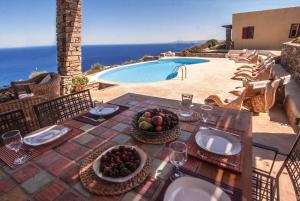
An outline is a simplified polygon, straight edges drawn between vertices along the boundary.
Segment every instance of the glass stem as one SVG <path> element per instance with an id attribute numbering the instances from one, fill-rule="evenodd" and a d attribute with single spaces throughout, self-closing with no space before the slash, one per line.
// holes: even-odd
<path id="1" fill-rule="evenodd" d="M 175 174 L 176 176 L 179 175 L 179 166 L 176 165 L 175 168 Z"/>

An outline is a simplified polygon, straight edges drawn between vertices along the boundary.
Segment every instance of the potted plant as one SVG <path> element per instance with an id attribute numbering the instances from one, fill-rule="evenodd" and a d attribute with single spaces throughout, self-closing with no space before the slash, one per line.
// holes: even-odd
<path id="1" fill-rule="evenodd" d="M 72 85 L 75 92 L 78 92 L 84 90 L 89 81 L 86 75 L 82 74 L 84 75 L 78 75 L 73 77 L 72 80 Z"/>

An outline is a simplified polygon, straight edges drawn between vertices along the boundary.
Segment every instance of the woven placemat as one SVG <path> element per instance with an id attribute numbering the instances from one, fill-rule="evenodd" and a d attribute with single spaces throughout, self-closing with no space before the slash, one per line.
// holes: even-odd
<path id="1" fill-rule="evenodd" d="M 201 160 L 206 161 L 210 163 L 218 166 L 235 172 L 240 173 L 242 172 L 242 165 L 243 159 L 242 161 L 243 147 L 243 140 L 242 136 L 237 134 L 238 137 L 241 143 L 242 148 L 240 153 L 236 155 L 230 156 L 224 156 L 211 153 L 203 149 L 199 148 L 199 147 L 196 142 L 194 137 L 190 138 L 187 142 L 188 147 L 188 155 L 192 156 Z"/>
<path id="2" fill-rule="evenodd" d="M 142 134 L 137 130 L 133 128 L 132 128 L 130 132 L 130 135 L 138 141 L 143 143 L 152 144 L 164 144 L 175 140 L 179 137 L 180 133 L 180 128 L 175 129 L 169 132 L 165 132 L 164 134 L 154 136 L 150 136 Z"/>
<path id="3" fill-rule="evenodd" d="M 105 121 L 125 111 L 129 109 L 128 107 L 123 106 L 119 106 L 119 110 L 110 115 L 103 116 L 98 116 L 91 114 L 88 112 L 86 112 L 75 117 L 73 119 L 81 122 L 89 124 L 95 126 L 99 125 Z"/>
<path id="4" fill-rule="evenodd" d="M 81 134 L 82 132 L 81 130 L 74 128 L 73 128 L 67 127 L 70 128 L 71 129 L 67 134 L 59 138 L 54 141 L 40 146 L 34 147 L 24 144 L 22 145 L 22 149 L 20 150 L 18 154 L 12 150 L 8 150 L 5 146 L 0 147 L 0 159 L 5 162 L 8 166 L 12 168 L 15 168 L 19 165 L 14 165 L 14 160 L 18 157 L 24 155 L 28 155 L 28 160 L 31 160 L 36 157 L 43 154 L 45 152 L 49 151 L 49 150 L 54 148 L 75 137 Z M 56 127 L 66 127 L 68 126 L 60 126 L 60 125 Z"/>
<path id="5" fill-rule="evenodd" d="M 88 191 L 95 194 L 100 195 L 108 196 L 117 195 L 127 192 L 143 183 L 150 173 L 151 167 L 151 159 L 148 157 L 146 162 L 141 172 L 138 173 L 138 174 L 128 181 L 123 183 L 116 183 L 108 182 L 104 180 L 102 180 L 96 176 L 93 170 L 92 165 L 94 161 L 99 155 L 112 146 L 111 144 L 105 144 L 96 150 L 82 162 L 79 173 L 82 184 Z"/>
<path id="6" fill-rule="evenodd" d="M 180 121 L 187 122 L 194 122 L 200 120 L 201 116 L 200 113 L 193 111 L 192 115 L 188 117 L 183 117 L 185 116 L 180 115 L 180 112 L 177 112 L 178 117 Z"/>

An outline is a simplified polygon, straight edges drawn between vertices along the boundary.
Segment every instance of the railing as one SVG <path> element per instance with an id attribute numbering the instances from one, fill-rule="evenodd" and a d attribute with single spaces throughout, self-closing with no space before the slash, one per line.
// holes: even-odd
<path id="1" fill-rule="evenodd" d="M 172 72 L 173 73 L 175 73 L 179 71 L 180 68 L 181 70 L 181 78 L 182 80 L 187 78 L 187 69 L 185 65 L 181 65 L 176 67 L 175 67 Z"/>

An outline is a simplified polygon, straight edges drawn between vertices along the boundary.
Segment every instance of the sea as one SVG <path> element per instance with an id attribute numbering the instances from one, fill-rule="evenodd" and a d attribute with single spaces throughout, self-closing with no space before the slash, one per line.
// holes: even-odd
<path id="1" fill-rule="evenodd" d="M 56 46 L 42 46 L 40 47 L 5 48 L 0 48 L 0 86 L 4 86 L 9 85 L 10 82 L 16 80 L 27 80 L 32 71 L 38 71 L 57 72 Z M 188 42 L 190 43 L 176 43 L 154 44 L 140 44 L 118 45 L 82 45 L 82 71 L 86 71 L 90 68 L 92 64 L 98 63 L 106 66 L 109 65 L 120 64 L 125 61 L 138 59 L 146 55 L 158 55 L 163 52 L 172 51 L 176 52 L 191 47 L 196 43 Z"/>

